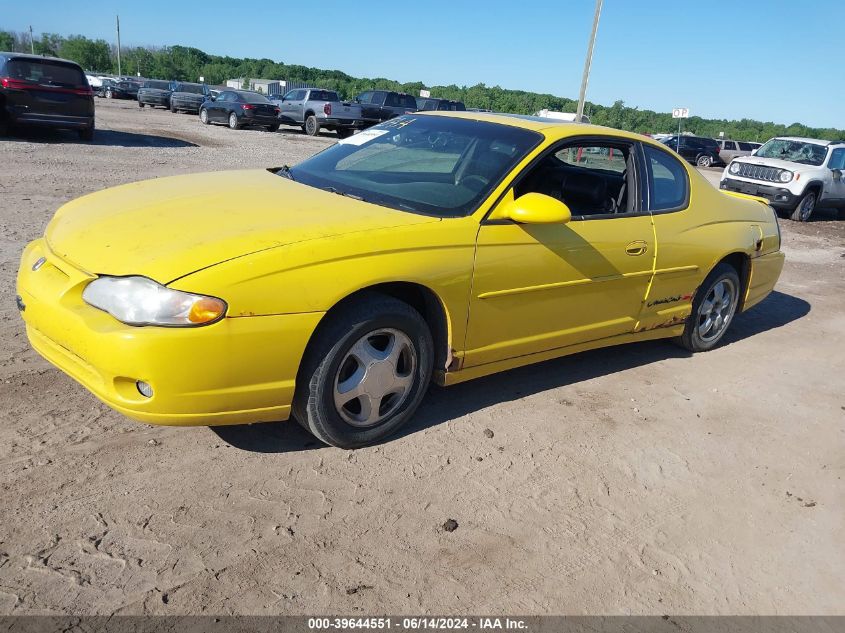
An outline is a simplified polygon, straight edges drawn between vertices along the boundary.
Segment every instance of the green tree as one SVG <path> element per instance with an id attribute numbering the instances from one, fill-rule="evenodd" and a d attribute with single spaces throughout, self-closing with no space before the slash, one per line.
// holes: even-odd
<path id="1" fill-rule="evenodd" d="M 104 40 L 90 40 L 82 36 L 71 36 L 61 43 L 59 51 L 60 56 L 78 62 L 84 69 L 101 72 L 107 72 L 111 70 L 112 65 L 110 45 Z"/>

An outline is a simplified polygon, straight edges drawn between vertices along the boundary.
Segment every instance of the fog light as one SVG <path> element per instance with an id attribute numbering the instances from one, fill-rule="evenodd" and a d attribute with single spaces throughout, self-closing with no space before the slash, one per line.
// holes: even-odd
<path id="1" fill-rule="evenodd" d="M 153 395 L 153 390 L 150 384 L 140 380 L 136 381 L 136 385 L 139 392 L 142 395 L 150 399 Z"/>

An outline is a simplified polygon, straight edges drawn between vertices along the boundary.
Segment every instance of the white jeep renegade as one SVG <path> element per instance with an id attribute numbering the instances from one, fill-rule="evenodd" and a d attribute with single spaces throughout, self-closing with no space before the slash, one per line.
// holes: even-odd
<path id="1" fill-rule="evenodd" d="M 778 211 L 787 212 L 794 221 L 808 221 L 817 206 L 836 207 L 841 215 L 845 210 L 845 141 L 829 141 L 790 137 L 778 137 L 768 141 L 752 155 L 735 158 L 724 170 L 720 184 L 722 189 L 759 196 L 768 200 L 770 205 Z"/>

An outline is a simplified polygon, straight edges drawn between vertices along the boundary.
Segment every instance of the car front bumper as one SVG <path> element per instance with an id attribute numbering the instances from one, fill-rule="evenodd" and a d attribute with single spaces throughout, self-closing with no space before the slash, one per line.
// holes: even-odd
<path id="1" fill-rule="evenodd" d="M 47 360 L 76 380 L 109 406 L 131 418 L 153 424 L 176 425 L 220 425 L 282 420 L 289 418 L 299 363 L 308 341 L 323 313 L 235 317 L 227 317 L 209 326 L 189 328 L 131 327 L 82 301 L 82 290 L 95 277 L 79 270 L 54 255 L 42 239 L 29 244 L 23 254 L 17 282 L 18 305 L 32 346 Z M 153 387 L 153 397 L 142 396 L 136 385 L 140 379 Z M 33 263 L 46 256 L 46 262 L 34 271 Z"/>
<path id="2" fill-rule="evenodd" d="M 771 185 L 766 185 L 759 183 L 735 179 L 727 177 L 722 179 L 720 183 L 720 189 L 758 196 L 766 199 L 772 207 L 782 209 L 790 209 L 796 206 L 799 198 L 788 189 Z"/>
<path id="3" fill-rule="evenodd" d="M 140 94 L 137 98 L 139 102 L 147 105 L 170 106 L 169 97 L 164 96 L 160 95 L 154 95 Z"/>

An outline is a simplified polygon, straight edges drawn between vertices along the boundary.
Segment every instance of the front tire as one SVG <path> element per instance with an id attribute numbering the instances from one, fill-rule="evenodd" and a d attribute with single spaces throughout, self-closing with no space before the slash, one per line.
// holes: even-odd
<path id="1" fill-rule="evenodd" d="M 238 122 L 237 115 L 234 113 L 230 113 L 228 120 L 228 125 L 230 129 L 237 130 L 240 126 Z"/>
<path id="2" fill-rule="evenodd" d="M 139 101 L 138 104 L 139 108 L 144 108 L 145 106 L 145 104 L 144 103 Z"/>
<path id="3" fill-rule="evenodd" d="M 111 90 L 107 90 L 106 93 L 106 97 L 107 99 L 111 99 L 113 98 L 113 94 Z"/>
<path id="4" fill-rule="evenodd" d="M 431 378 L 433 363 L 433 342 L 427 324 L 417 311 L 405 303 L 385 295 L 369 293 L 350 303 L 322 324 L 304 357 L 297 380 L 297 389 L 293 404 L 293 414 L 296 420 L 319 439 L 329 445 L 349 449 L 371 445 L 394 433 L 411 418 L 421 402 Z"/>
<path id="5" fill-rule="evenodd" d="M 691 316 L 687 319 L 683 335 L 676 341 L 683 347 L 692 352 L 707 351 L 716 347 L 729 327 L 738 307 L 740 292 L 740 281 L 736 269 L 728 264 L 720 263 L 711 272 L 700 286 L 693 300 Z"/>
<path id="6" fill-rule="evenodd" d="M 203 109 L 200 110 L 199 115 L 200 120 L 203 124 L 207 125 L 210 123 L 207 110 L 203 108 Z"/>
<path id="7" fill-rule="evenodd" d="M 811 217 L 817 202 L 817 194 L 815 190 L 806 193 L 797 204 L 790 216 L 790 220 L 801 222 L 807 222 Z"/>
<path id="8" fill-rule="evenodd" d="M 306 120 L 305 125 L 305 131 L 307 135 L 311 136 L 315 136 L 319 135 L 321 127 L 319 121 L 314 115 L 310 115 Z"/>
<path id="9" fill-rule="evenodd" d="M 173 113 L 177 113 L 178 111 L 176 107 L 171 103 L 170 108 L 171 112 Z"/>

